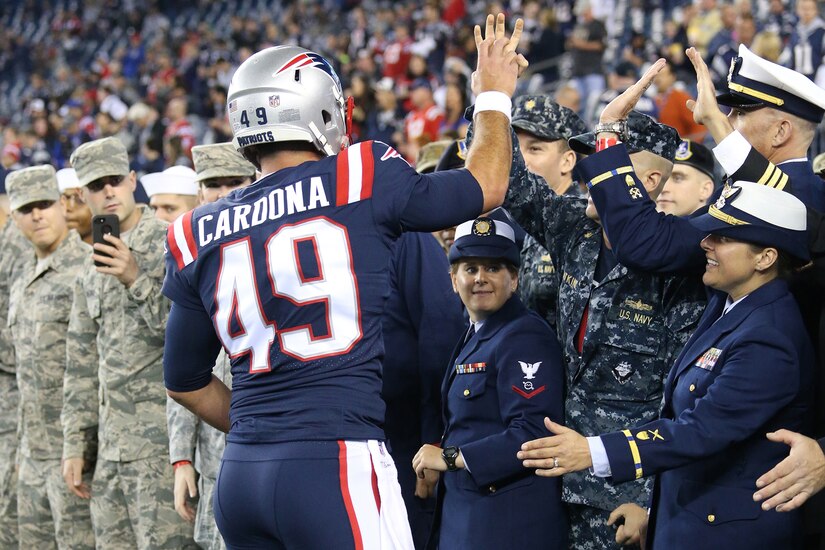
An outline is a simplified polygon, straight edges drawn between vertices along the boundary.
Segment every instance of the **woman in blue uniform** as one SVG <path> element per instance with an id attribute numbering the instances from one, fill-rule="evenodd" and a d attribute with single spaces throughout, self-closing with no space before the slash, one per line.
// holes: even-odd
<path id="1" fill-rule="evenodd" d="M 797 306 L 782 276 L 808 260 L 805 205 L 793 195 L 756 183 L 738 182 L 701 216 L 690 221 L 707 235 L 701 243 L 706 255 L 705 284 L 712 290 L 709 304 L 698 327 L 677 360 L 666 381 L 663 409 L 660 420 L 598 437 L 586 438 L 568 429 L 546 422 L 555 436 L 528 442 L 519 454 L 527 468 L 540 468 L 539 475 L 556 476 L 586 468 L 619 482 L 656 474 L 648 527 L 647 548 L 670 550 L 700 546 L 705 550 L 802 548 L 800 512 L 763 511 L 752 497 L 756 479 L 786 456 L 786 447 L 768 440 L 764 434 L 782 428 L 805 432 L 810 411 L 814 355 Z"/>
<path id="2" fill-rule="evenodd" d="M 429 546 L 433 548 L 514 549 L 530 548 L 561 549 L 566 547 L 566 521 L 561 504 L 559 480 L 538 477 L 522 467 L 515 454 L 524 442 L 542 435 L 544 416 L 562 422 L 564 376 L 560 348 L 553 332 L 540 316 L 526 309 L 515 294 L 520 256 L 511 225 L 491 218 L 479 218 L 459 225 L 449 255 L 453 288 L 465 304 L 471 323 L 454 351 L 441 389 L 445 430 L 441 445 L 422 445 L 412 464 L 421 481 L 418 494 L 424 496 L 433 488 L 425 482 L 439 474 L 436 517 Z"/>

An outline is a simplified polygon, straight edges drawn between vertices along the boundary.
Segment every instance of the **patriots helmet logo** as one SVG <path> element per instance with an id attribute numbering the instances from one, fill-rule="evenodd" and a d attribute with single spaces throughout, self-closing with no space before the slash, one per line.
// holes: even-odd
<path id="1" fill-rule="evenodd" d="M 521 361 L 518 361 L 520 365 L 521 369 L 525 375 L 525 379 L 534 379 L 535 377 L 534 375 L 537 371 L 542 362 L 540 361 L 536 363 L 529 363 Z"/>
<path id="2" fill-rule="evenodd" d="M 327 60 L 317 53 L 311 52 L 303 52 L 298 54 L 288 61 L 271 75 L 274 77 L 285 71 L 290 70 L 312 67 L 320 69 L 330 75 L 336 83 L 340 86 L 340 82 L 337 75 L 332 67 Z"/>

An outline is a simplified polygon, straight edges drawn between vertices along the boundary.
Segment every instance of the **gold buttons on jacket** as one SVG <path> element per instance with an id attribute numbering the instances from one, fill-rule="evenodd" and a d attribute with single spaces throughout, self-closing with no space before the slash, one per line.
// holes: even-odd
<path id="1" fill-rule="evenodd" d="M 716 520 L 715 515 L 711 514 L 710 513 L 707 517 L 707 521 L 710 523 L 712 523 Z"/>
<path id="2" fill-rule="evenodd" d="M 694 392 L 696 388 L 695 384 L 691 384 L 689 387 L 689 391 L 692 392 Z"/>
<path id="3" fill-rule="evenodd" d="M 491 493 L 495 493 L 497 489 L 495 485 L 491 485 L 488 487 L 488 491 Z"/>
<path id="4" fill-rule="evenodd" d="M 463 393 L 463 394 L 465 397 L 470 395 L 470 393 L 471 393 L 469 389 L 465 389 Z"/>

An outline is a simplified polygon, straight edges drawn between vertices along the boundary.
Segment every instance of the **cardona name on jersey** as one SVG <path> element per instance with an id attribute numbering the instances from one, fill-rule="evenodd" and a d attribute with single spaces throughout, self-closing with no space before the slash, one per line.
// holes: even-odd
<path id="1" fill-rule="evenodd" d="M 203 247 L 212 242 L 261 224 L 268 220 L 276 220 L 284 216 L 330 206 L 321 176 L 315 176 L 306 181 L 300 181 L 281 187 L 276 188 L 251 204 L 239 204 L 221 210 L 213 214 L 205 214 L 197 220 L 199 247 Z"/>

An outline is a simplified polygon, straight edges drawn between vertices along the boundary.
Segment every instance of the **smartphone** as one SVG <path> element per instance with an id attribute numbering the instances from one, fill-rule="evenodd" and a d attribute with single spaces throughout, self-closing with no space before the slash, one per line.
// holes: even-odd
<path id="1" fill-rule="evenodd" d="M 92 225 L 93 243 L 100 243 L 110 245 L 103 237 L 106 233 L 116 237 L 120 236 L 119 220 L 117 215 L 111 214 L 104 215 L 93 216 Z M 102 262 L 94 261 L 95 266 L 103 266 Z M 109 256 L 101 252 L 94 252 L 100 255 Z"/>

